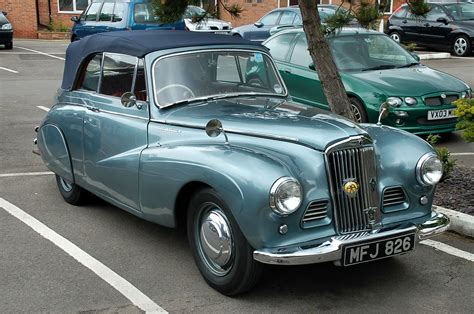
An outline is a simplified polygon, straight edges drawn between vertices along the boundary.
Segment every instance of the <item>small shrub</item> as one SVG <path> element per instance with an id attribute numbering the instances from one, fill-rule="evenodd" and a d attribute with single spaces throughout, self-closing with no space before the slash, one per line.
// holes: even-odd
<path id="1" fill-rule="evenodd" d="M 457 129 L 463 129 L 463 133 L 462 136 L 466 141 L 470 142 L 474 142 L 474 99 L 468 99 L 464 98 L 456 100 L 453 104 L 457 107 L 456 108 L 453 113 L 458 117 L 459 121 L 457 125 L 456 124 Z"/>
<path id="2" fill-rule="evenodd" d="M 436 152 L 442 163 L 443 167 L 443 174 L 441 180 L 440 179 L 441 182 L 448 178 L 451 174 L 456 164 L 456 159 L 454 159 L 451 155 L 450 151 L 445 147 L 435 147 Z M 431 135 L 431 134 L 426 138 L 427 142 L 434 146 L 437 143 L 441 137 L 440 135 Z"/>
<path id="3" fill-rule="evenodd" d="M 409 44 L 404 45 L 406 44 L 401 44 L 402 47 L 408 51 L 412 52 L 415 51 L 417 47 L 416 43 L 407 43 Z"/>

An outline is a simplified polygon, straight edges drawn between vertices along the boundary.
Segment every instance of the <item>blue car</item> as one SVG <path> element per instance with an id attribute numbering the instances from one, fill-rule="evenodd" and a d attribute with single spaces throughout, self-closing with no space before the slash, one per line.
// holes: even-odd
<path id="1" fill-rule="evenodd" d="M 266 14 L 258 21 L 253 24 L 244 25 L 233 29 L 231 32 L 232 35 L 241 37 L 245 39 L 258 42 L 262 42 L 271 36 L 271 30 L 275 31 L 280 28 L 286 28 L 293 25 L 297 26 L 302 24 L 302 16 L 298 5 L 288 7 L 275 9 Z M 328 17 L 334 15 L 339 10 L 344 13 L 347 13 L 346 9 L 342 8 L 337 5 L 318 5 L 318 11 L 323 24 Z M 357 22 L 355 20 L 349 24 L 352 26 L 356 26 Z"/>
<path id="2" fill-rule="evenodd" d="M 185 30 L 185 20 L 176 21 L 175 23 L 160 23 L 154 12 L 153 4 L 151 0 L 93 0 L 85 11 L 79 16 L 74 16 L 71 20 L 75 23 L 72 30 L 71 41 L 75 41 L 92 34 L 104 32 L 126 30 L 141 30 L 150 29 L 173 30 Z"/>
<path id="3" fill-rule="evenodd" d="M 400 255 L 416 249 L 415 243 L 444 231 L 449 227 L 449 218 L 431 211 L 434 192 L 442 173 L 442 165 L 433 148 L 417 136 L 380 124 L 357 124 L 317 108 L 293 103 L 270 55 L 264 46 L 232 36 L 182 31 L 134 31 L 96 34 L 70 44 L 67 50 L 63 80 L 53 105 L 38 128 L 37 148 L 46 166 L 55 173 L 59 192 L 67 203 L 78 205 L 91 193 L 134 215 L 167 227 L 184 227 L 198 269 L 208 284 L 227 296 L 243 293 L 257 283 L 264 264 L 295 265 L 329 262 L 347 266 Z M 381 109 L 380 120 L 385 116 L 388 104 Z"/>

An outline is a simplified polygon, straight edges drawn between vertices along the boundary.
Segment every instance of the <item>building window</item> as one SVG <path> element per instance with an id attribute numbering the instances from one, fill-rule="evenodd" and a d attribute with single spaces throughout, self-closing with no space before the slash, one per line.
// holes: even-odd
<path id="1" fill-rule="evenodd" d="M 58 12 L 76 13 L 80 13 L 86 9 L 89 4 L 91 0 L 58 0 Z"/>
<path id="2" fill-rule="evenodd" d="M 385 0 L 385 4 L 386 2 L 387 4 L 384 10 L 384 14 L 388 15 L 392 14 L 394 10 L 393 7 L 394 1 L 392 0 Z M 378 0 L 380 4 L 383 0 Z"/>

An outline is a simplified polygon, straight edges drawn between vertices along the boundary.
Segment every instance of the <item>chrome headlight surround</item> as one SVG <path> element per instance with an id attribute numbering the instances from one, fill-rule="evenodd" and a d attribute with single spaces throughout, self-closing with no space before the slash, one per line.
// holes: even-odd
<path id="1" fill-rule="evenodd" d="M 438 156 L 434 153 L 430 152 L 422 156 L 419 160 L 416 167 L 416 172 L 417 180 L 423 185 L 436 185 L 440 180 L 443 174 L 443 166 L 441 161 Z"/>
<path id="2" fill-rule="evenodd" d="M 387 103 L 392 107 L 400 107 L 402 103 L 402 99 L 398 97 L 389 97 L 386 99 L 386 103 Z"/>
<path id="3" fill-rule="evenodd" d="M 297 180 L 291 177 L 282 177 L 275 181 L 272 186 L 270 190 L 270 194 L 269 201 L 270 206 L 275 213 L 285 216 L 290 214 L 296 211 L 300 207 L 303 198 L 303 194 L 301 186 Z"/>

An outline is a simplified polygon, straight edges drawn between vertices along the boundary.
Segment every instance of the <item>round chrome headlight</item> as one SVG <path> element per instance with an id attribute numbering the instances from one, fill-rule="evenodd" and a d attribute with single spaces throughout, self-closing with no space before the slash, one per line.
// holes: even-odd
<path id="1" fill-rule="evenodd" d="M 402 100 L 398 97 L 388 97 L 386 100 L 386 104 L 387 102 L 390 106 L 394 107 L 398 107 L 402 104 Z"/>
<path id="2" fill-rule="evenodd" d="M 302 200 L 302 190 L 301 186 L 297 180 L 293 178 L 289 177 L 282 177 L 274 182 L 271 188 L 270 193 L 270 199 L 269 197 L 270 206 L 275 213 L 282 215 L 287 215 L 292 213 L 298 209 L 301 204 Z"/>
<path id="3" fill-rule="evenodd" d="M 417 104 L 417 100 L 415 98 L 411 97 L 405 97 L 404 100 L 406 104 L 412 106 Z"/>
<path id="4" fill-rule="evenodd" d="M 437 184 L 440 180 L 443 174 L 443 168 L 442 163 L 436 154 L 432 153 L 424 154 L 420 159 L 417 164 L 417 176 L 418 180 L 421 184 L 428 185 L 433 185 Z"/>

